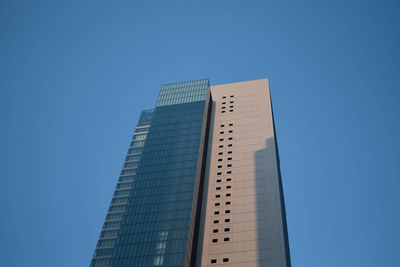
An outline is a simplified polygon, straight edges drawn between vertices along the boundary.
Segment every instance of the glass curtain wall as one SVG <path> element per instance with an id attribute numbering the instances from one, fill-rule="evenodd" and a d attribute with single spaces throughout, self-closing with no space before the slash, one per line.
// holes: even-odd
<path id="1" fill-rule="evenodd" d="M 204 123 L 207 92 L 209 85 L 208 79 L 162 86 L 156 108 L 152 110 L 143 111 L 130 146 L 124 165 L 92 262 L 91 266 L 111 266 L 115 267 L 130 266 L 184 266 L 193 227 L 191 227 L 192 209 L 196 194 L 196 180 L 200 158 L 202 131 Z"/>

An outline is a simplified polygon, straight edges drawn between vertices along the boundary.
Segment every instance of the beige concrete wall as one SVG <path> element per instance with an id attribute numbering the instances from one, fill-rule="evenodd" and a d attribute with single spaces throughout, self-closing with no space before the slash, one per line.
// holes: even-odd
<path id="1" fill-rule="evenodd" d="M 200 234 L 196 266 L 289 266 L 286 261 L 285 248 L 285 238 L 284 234 L 277 159 L 268 81 L 266 78 L 258 80 L 211 86 L 212 102 L 212 116 L 208 152 L 203 203 L 201 214 Z M 229 241 L 223 240 L 229 237 Z M 216 263 L 211 262 L 216 259 Z"/>

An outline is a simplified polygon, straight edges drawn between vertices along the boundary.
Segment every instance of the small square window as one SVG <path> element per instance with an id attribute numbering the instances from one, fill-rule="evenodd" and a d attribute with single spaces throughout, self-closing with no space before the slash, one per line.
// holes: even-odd
<path id="1" fill-rule="evenodd" d="M 220 107 L 223 109 L 227 108 L 223 106 L 224 107 Z"/>
<path id="2" fill-rule="evenodd" d="M 231 174 L 233 172 L 231 171 L 227 171 L 227 174 Z"/>
<path id="3" fill-rule="evenodd" d="M 228 151 L 228 154 L 232 154 L 232 151 Z"/>
<path id="4" fill-rule="evenodd" d="M 233 140 L 233 137 L 229 137 L 228 140 Z"/>
<path id="5" fill-rule="evenodd" d="M 225 111 L 221 111 L 221 113 L 225 113 Z"/>
<path id="6" fill-rule="evenodd" d="M 218 233 L 218 229 L 213 229 L 213 233 Z M 225 230 L 226 232 L 226 229 L 230 229 L 229 228 L 225 228 Z"/>
<path id="7" fill-rule="evenodd" d="M 223 258 L 223 262 L 229 262 L 229 258 Z"/>
<path id="8" fill-rule="evenodd" d="M 224 127 L 226 125 L 220 125 L 220 127 Z"/>
<path id="9" fill-rule="evenodd" d="M 226 159 L 229 161 L 233 159 L 230 157 Z"/>
<path id="10" fill-rule="evenodd" d="M 229 217 L 228 219 L 225 219 L 225 222 L 230 222 L 230 221 Z"/>
<path id="11" fill-rule="evenodd" d="M 221 131 L 220 134 L 224 134 L 224 131 Z"/>
<path id="12" fill-rule="evenodd" d="M 220 195 L 217 195 L 214 197 L 219 198 L 220 198 Z"/>
<path id="13" fill-rule="evenodd" d="M 229 133 L 233 133 L 233 130 L 229 130 Z"/>
<path id="14" fill-rule="evenodd" d="M 212 263 L 217 263 L 217 260 L 215 259 L 211 259 L 211 263 L 214 264 Z"/>
<path id="15" fill-rule="evenodd" d="M 214 220 L 214 224 L 218 224 L 219 222 L 219 220 Z"/>
<path id="16" fill-rule="evenodd" d="M 227 188 L 225 189 L 231 189 L 231 186 L 229 185 L 225 187 Z"/>
<path id="17" fill-rule="evenodd" d="M 232 144 L 228 144 L 228 147 L 232 147 Z"/>
<path id="18" fill-rule="evenodd" d="M 226 181 L 229 181 L 227 182 L 231 181 L 231 178 L 227 178 Z"/>
<path id="19" fill-rule="evenodd" d="M 215 182 L 220 183 L 221 181 L 221 179 L 219 179 Z"/>
<path id="20" fill-rule="evenodd" d="M 218 168 L 222 168 L 222 165 L 218 165 Z"/>
<path id="21" fill-rule="evenodd" d="M 222 102 L 222 104 L 226 104 L 226 102 Z"/>
<path id="22" fill-rule="evenodd" d="M 231 195 L 231 193 L 227 193 L 226 196 L 226 197 L 230 197 Z"/>
<path id="23" fill-rule="evenodd" d="M 228 164 L 227 167 L 232 167 L 232 164 Z"/>
<path id="24" fill-rule="evenodd" d="M 230 100 L 230 103 L 234 103 L 233 99 L 231 102 Z"/>
<path id="25" fill-rule="evenodd" d="M 223 159 L 218 159 L 218 161 L 223 161 Z"/>
<path id="26" fill-rule="evenodd" d="M 224 204 L 229 205 L 232 203 L 229 201 Z"/>
<path id="27" fill-rule="evenodd" d="M 220 141 L 224 141 L 224 139 L 222 138 L 220 139 L 218 140 Z"/>
<path id="28" fill-rule="evenodd" d="M 221 190 L 221 187 L 216 187 L 216 190 Z"/>
<path id="29" fill-rule="evenodd" d="M 214 214 L 214 215 L 218 215 L 219 213 L 219 211 L 215 211 Z"/>
<path id="30" fill-rule="evenodd" d="M 229 126 L 233 126 L 233 123 L 230 123 Z"/>
<path id="31" fill-rule="evenodd" d="M 230 228 L 224 228 L 225 233 L 226 232 L 229 232 L 230 230 Z M 218 230 L 217 231 L 218 233 Z"/>
<path id="32" fill-rule="evenodd" d="M 215 203 L 215 206 L 220 206 L 220 203 Z"/>
<path id="33" fill-rule="evenodd" d="M 217 172 L 217 175 L 222 175 L 222 172 Z"/>
<path id="34" fill-rule="evenodd" d="M 212 242 L 214 243 L 218 242 L 218 239 L 213 239 Z"/>
<path id="35" fill-rule="evenodd" d="M 224 238 L 224 242 L 231 240 L 229 239 L 231 238 L 228 237 Z"/>
<path id="36" fill-rule="evenodd" d="M 227 97 L 225 96 L 221 97 L 224 99 Z"/>
<path id="37" fill-rule="evenodd" d="M 223 152 L 219 152 L 218 155 L 223 155 Z"/>
<path id="38" fill-rule="evenodd" d="M 230 96 L 231 98 L 235 96 L 233 95 Z"/>
<path id="39" fill-rule="evenodd" d="M 219 148 L 223 148 L 223 145 L 219 145 Z"/>
<path id="40" fill-rule="evenodd" d="M 229 110 L 229 112 L 233 112 L 235 110 Z"/>
<path id="41" fill-rule="evenodd" d="M 230 213 L 230 210 L 225 210 L 225 213 L 228 214 Z"/>

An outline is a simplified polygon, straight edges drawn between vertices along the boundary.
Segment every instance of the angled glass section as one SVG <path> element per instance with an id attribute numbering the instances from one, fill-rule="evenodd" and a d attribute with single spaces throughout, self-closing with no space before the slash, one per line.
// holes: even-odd
<path id="1" fill-rule="evenodd" d="M 127 155 L 110 205 L 94 254 L 91 264 L 91 266 L 109 266 L 112 257 L 116 242 L 119 236 L 122 222 L 136 177 L 137 170 L 142 156 L 143 148 L 146 142 L 147 136 L 152 118 L 155 110 L 145 110 L 142 111 L 129 147 Z"/>

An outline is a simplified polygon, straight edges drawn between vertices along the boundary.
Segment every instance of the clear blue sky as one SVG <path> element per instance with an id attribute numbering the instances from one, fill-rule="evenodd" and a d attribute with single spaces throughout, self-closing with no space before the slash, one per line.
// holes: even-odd
<path id="1" fill-rule="evenodd" d="M 129 1 L 23 1 L 1 0 L 0 5 L 0 110 L 1 128 L 0 191 L 0 250 L 1 266 L 75 267 L 88 266 L 140 111 L 154 106 L 161 84 L 205 78 L 216 84 L 270 77 L 284 186 L 292 262 L 294 267 L 383 266 L 399 266 L 400 236 L 400 141 L 400 1 L 351 1 Z"/>

